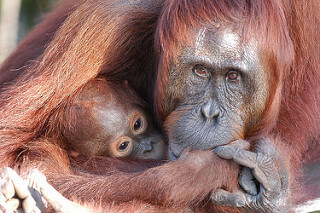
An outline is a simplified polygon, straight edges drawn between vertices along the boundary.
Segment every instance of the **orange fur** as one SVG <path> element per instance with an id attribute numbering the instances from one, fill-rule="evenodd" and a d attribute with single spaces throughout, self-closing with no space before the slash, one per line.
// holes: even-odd
<path id="1" fill-rule="evenodd" d="M 150 169 L 135 162 L 136 173 L 129 169 L 131 163 L 119 170 L 117 166 L 108 171 L 109 161 L 99 162 L 98 167 L 109 172 L 105 174 L 98 171 L 91 172 L 96 174 L 79 174 L 70 168 L 71 162 L 76 165 L 65 152 L 63 143 L 48 137 L 48 122 L 55 112 L 63 109 L 75 92 L 97 76 L 103 76 L 110 80 L 126 80 L 152 105 L 153 84 L 156 72 L 156 60 L 153 45 L 153 37 L 156 32 L 156 53 L 160 56 L 157 85 L 155 89 L 157 112 L 160 120 L 164 120 L 166 108 L 160 99 L 165 97 L 162 86 L 166 84 L 168 75 L 168 68 L 181 44 L 188 41 L 190 25 L 194 28 L 202 23 L 212 23 L 212 28 L 222 23 L 227 25 L 235 24 L 243 30 L 243 42 L 250 37 L 256 37 L 265 58 L 265 65 L 270 71 L 270 81 L 273 86 L 264 118 L 254 130 L 247 132 L 246 138 L 253 141 L 257 138 L 267 136 L 273 138 L 291 170 L 291 182 L 293 190 L 300 174 L 299 169 L 308 150 L 315 147 L 319 150 L 320 107 L 319 92 L 320 69 L 319 56 L 319 5 L 317 0 L 302 1 L 298 0 L 211 1 L 203 0 L 199 2 L 170 0 L 166 1 L 142 1 L 134 5 L 120 5 L 124 2 L 96 0 L 81 1 L 63 1 L 61 7 L 47 17 L 18 48 L 1 68 L 1 82 L 8 82 L 15 79 L 11 86 L 4 88 L 1 94 L 0 147 L 0 166 L 11 166 L 23 170 L 36 166 L 48 176 L 49 181 L 68 197 L 74 196 L 83 203 L 92 202 L 97 205 L 108 206 L 115 204 L 116 208 L 139 208 L 139 200 L 148 203 L 147 211 L 156 208 L 187 208 L 193 204 L 196 211 L 206 211 L 210 206 L 200 201 L 207 200 L 207 196 L 215 187 L 224 186 L 230 190 L 235 187 L 238 170 L 227 162 L 218 159 L 208 151 L 190 155 L 191 160 L 171 162 L 156 167 L 152 164 Z M 216 207 L 219 212 L 234 212 L 239 210 Z M 220 173 L 229 174 L 228 179 L 220 178 Z M 38 58 L 34 63 L 26 66 L 27 61 Z M 12 74 L 11 69 L 19 69 L 18 73 Z M 17 79 L 16 74 L 24 73 Z M 48 42 L 46 50 L 41 53 Z M 195 161 L 198 157 L 204 160 Z M 161 18 L 158 20 L 162 8 Z"/>
<path id="2" fill-rule="evenodd" d="M 89 81 L 99 76 L 103 76 L 109 81 L 127 80 L 151 105 L 152 99 L 152 84 L 155 73 L 155 62 L 153 46 L 153 35 L 155 31 L 156 23 L 163 1 L 126 3 L 120 3 L 116 1 L 102 1 L 90 0 L 76 2 L 71 8 L 63 8 L 71 12 L 56 32 L 53 38 L 45 37 L 49 43 L 43 54 L 10 85 L 5 88 L 1 94 L 1 98 L 0 143 L 0 165 L 14 167 L 21 172 L 36 167 L 46 175 L 49 182 L 68 198 L 72 198 L 86 204 L 105 209 L 110 207 L 124 210 L 128 208 L 141 209 L 141 205 L 148 211 L 155 212 L 160 209 L 170 212 L 181 211 L 193 206 L 203 212 L 207 205 L 202 203 L 214 189 L 222 187 L 230 190 L 237 186 L 238 166 L 231 162 L 221 160 L 210 151 L 200 151 L 199 154 L 188 153 L 186 159 L 159 165 L 161 162 L 122 161 L 108 158 L 96 159 L 72 159 L 65 150 L 66 145 L 58 136 L 72 117 L 63 119 L 60 115 L 65 110 L 77 91 L 84 87 Z M 49 23 L 56 18 L 57 13 L 51 13 L 44 22 Z M 221 173 L 229 173 L 228 177 L 221 179 L 216 177 Z M 32 33 L 27 40 L 36 42 L 37 37 Z M 21 53 L 17 51 L 11 57 Z M 86 167 L 93 164 L 97 167 Z M 23 44 L 18 49 L 25 48 Z"/>
<path id="3" fill-rule="evenodd" d="M 156 88 L 156 106 L 159 119 L 163 122 L 168 115 L 169 110 L 165 104 L 166 95 L 164 93 L 169 71 L 169 67 L 175 60 L 176 54 L 181 46 L 186 44 L 196 34 L 191 30 L 207 26 L 221 29 L 231 26 L 240 29 L 243 44 L 253 37 L 258 43 L 261 56 L 265 66 L 269 72 L 269 81 L 272 88 L 267 106 L 265 110 L 263 119 L 253 129 L 247 130 L 245 138 L 253 142 L 262 137 L 272 138 L 275 142 L 280 153 L 284 157 L 291 175 L 292 200 L 296 202 L 302 199 L 299 195 L 304 194 L 294 189 L 300 188 L 301 165 L 309 159 L 315 160 L 319 159 L 318 151 L 320 150 L 319 140 L 320 126 L 320 71 L 320 45 L 319 29 L 320 17 L 320 5 L 318 0 L 303 1 L 297 0 L 261 0 L 243 1 L 239 0 L 229 1 L 220 1 L 202 0 L 195 4 L 194 1 L 188 0 L 184 1 L 174 0 L 167 0 L 159 20 L 156 36 L 156 41 L 160 58 Z M 309 152 L 313 148 L 318 152 Z"/>

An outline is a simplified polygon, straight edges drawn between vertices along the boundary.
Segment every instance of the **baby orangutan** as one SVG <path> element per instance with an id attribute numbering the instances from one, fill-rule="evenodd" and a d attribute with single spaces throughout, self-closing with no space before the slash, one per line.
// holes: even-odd
<path id="1" fill-rule="evenodd" d="M 52 119 L 61 118 L 66 122 L 60 122 L 55 120 L 51 120 L 52 123 L 57 123 L 58 127 L 51 127 L 48 134 L 65 144 L 68 155 L 71 157 L 72 167 L 79 171 L 74 172 L 87 172 L 94 173 L 94 167 L 87 169 L 78 164 L 82 159 L 85 162 L 89 159 L 96 157 L 103 156 L 114 158 L 126 158 L 149 159 L 159 160 L 166 158 L 167 149 L 163 137 L 160 132 L 156 129 L 151 116 L 147 109 L 146 104 L 126 82 L 108 82 L 103 78 L 97 78 L 89 83 L 78 91 L 68 102 L 61 114 L 52 116 Z M 19 200 L 13 198 L 10 202 L 5 197 L 14 197 L 10 194 L 17 194 L 19 198 L 23 198 L 22 207 L 25 212 L 40 212 L 36 204 L 27 188 L 28 184 L 21 179 L 27 175 L 18 176 L 15 171 L 9 168 L 4 168 L 0 174 L 0 189 L 4 188 L 0 193 L 0 212 L 14 210 L 18 208 L 19 204 Z M 83 207 L 66 199 L 47 182 L 45 176 L 37 170 L 32 170 L 28 176 L 30 186 L 36 189 L 57 212 L 69 212 L 70 208 L 74 210 L 78 208 L 85 210 Z M 43 208 L 39 193 L 32 191 L 33 198 L 37 201 L 37 205 Z M 1 192 L 5 196 L 1 197 Z"/>
<path id="2" fill-rule="evenodd" d="M 70 155 L 74 157 L 80 155 L 88 157 L 95 156 L 106 156 L 120 158 L 126 157 L 144 159 L 162 159 L 165 157 L 166 149 L 163 138 L 159 131 L 155 129 L 152 117 L 147 110 L 144 102 L 129 86 L 126 82 L 108 82 L 103 78 L 99 78 L 89 83 L 76 94 L 70 102 L 64 113 L 66 118 L 72 118 L 68 123 L 64 122 L 65 125 L 61 134 L 68 146 L 67 149 L 70 150 Z"/>

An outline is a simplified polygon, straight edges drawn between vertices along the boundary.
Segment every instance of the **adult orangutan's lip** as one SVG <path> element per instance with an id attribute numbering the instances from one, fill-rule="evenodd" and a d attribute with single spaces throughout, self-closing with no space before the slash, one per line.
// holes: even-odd
<path id="1" fill-rule="evenodd" d="M 215 149 L 222 146 L 230 146 L 237 147 L 241 149 L 248 150 L 250 147 L 250 143 L 247 141 L 242 139 L 238 139 L 227 143 L 218 145 L 211 148 L 211 149 Z"/>
<path id="2" fill-rule="evenodd" d="M 217 148 L 221 146 L 231 145 L 234 141 L 229 142 L 224 144 L 220 144 L 212 147 L 209 149 L 213 149 L 212 150 Z"/>
<path id="3" fill-rule="evenodd" d="M 219 147 L 224 146 L 230 146 L 237 147 L 244 150 L 249 150 L 250 146 L 250 143 L 248 141 L 241 139 L 237 139 L 239 140 L 236 140 L 229 142 L 225 144 L 221 144 L 217 146 L 210 148 L 213 150 Z M 175 155 L 171 147 L 169 145 L 168 152 L 168 156 L 169 160 L 173 161 L 178 159 L 179 157 Z"/>
<path id="4" fill-rule="evenodd" d="M 239 139 L 237 140 L 231 141 L 231 142 L 220 146 L 228 145 L 229 146 L 237 147 L 244 150 L 249 150 L 250 146 L 250 143 L 248 141 L 241 139 Z"/>

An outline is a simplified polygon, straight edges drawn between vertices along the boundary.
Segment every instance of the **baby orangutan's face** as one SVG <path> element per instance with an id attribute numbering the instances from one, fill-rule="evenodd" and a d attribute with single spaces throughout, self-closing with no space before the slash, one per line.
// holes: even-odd
<path id="1" fill-rule="evenodd" d="M 125 90 L 133 90 L 125 84 L 121 87 L 118 93 L 114 92 L 115 88 L 110 89 L 104 81 L 94 81 L 94 83 L 82 90 L 70 107 L 70 112 L 75 113 L 76 117 L 72 124 L 73 128 L 65 133 L 67 141 L 71 148 L 73 155 L 98 156 L 107 156 L 121 158 L 128 157 L 146 159 L 162 159 L 166 157 L 167 149 L 163 136 L 157 128 L 150 114 L 145 106 L 143 101 L 133 91 L 125 92 Z"/>

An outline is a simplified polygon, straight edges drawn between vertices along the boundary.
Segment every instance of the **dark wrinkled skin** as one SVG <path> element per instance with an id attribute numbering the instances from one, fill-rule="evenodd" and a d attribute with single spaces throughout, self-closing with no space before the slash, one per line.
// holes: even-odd
<path id="1" fill-rule="evenodd" d="M 243 138 L 246 132 L 256 125 L 262 114 L 269 94 L 268 77 L 262 66 L 256 50 L 253 44 L 242 47 L 239 43 L 239 36 L 235 33 L 229 30 L 224 32 L 209 30 L 200 30 L 192 46 L 185 47 L 179 56 L 176 64 L 174 64 L 170 74 L 168 85 L 170 85 L 166 90 L 169 100 L 174 100 L 168 104 L 170 112 L 168 119 L 177 114 L 179 118 L 173 125 L 168 128 L 169 139 L 170 143 L 170 149 L 177 158 L 185 148 L 198 149 L 205 150 L 212 149 L 218 146 L 227 144 L 234 140 Z M 204 66 L 208 73 L 208 76 L 203 78 L 196 75 L 193 71 L 194 66 Z M 240 75 L 235 83 L 227 80 L 228 72 L 236 72 Z"/>
<path id="2" fill-rule="evenodd" d="M 170 71 L 169 81 L 165 90 L 167 96 L 169 116 L 164 120 L 169 139 L 169 155 L 171 159 L 177 159 L 185 148 L 193 150 L 198 149 L 204 150 L 218 148 L 214 151 L 223 159 L 231 159 L 245 167 L 239 178 L 239 182 L 244 190 L 234 194 L 220 189 L 211 195 L 212 202 L 217 205 L 225 205 L 241 207 L 245 207 L 255 212 L 287 212 L 290 207 L 290 193 L 288 172 L 283 160 L 274 147 L 272 140 L 261 140 L 254 153 L 227 145 L 233 141 L 244 138 L 247 132 L 257 127 L 258 123 L 262 117 L 269 95 L 268 72 L 263 65 L 254 41 L 241 45 L 239 37 L 236 30 L 226 29 L 212 30 L 205 28 L 197 31 L 195 38 L 190 44 L 183 47 Z M 256 185 L 256 181 L 261 184 Z"/>
<path id="3" fill-rule="evenodd" d="M 243 206 L 248 207 L 256 212 L 275 213 L 288 212 L 291 206 L 290 199 L 289 175 L 283 160 L 275 148 L 271 140 L 265 139 L 261 139 L 258 143 L 257 147 L 254 153 L 249 151 L 238 149 L 231 146 L 221 146 L 215 150 L 218 155 L 219 156 L 225 159 L 231 159 L 237 163 L 245 167 L 239 177 L 239 183 L 245 192 L 241 191 L 235 194 L 230 193 L 222 190 L 218 193 L 211 196 L 213 203 L 220 205 L 222 204 L 232 206 Z M 256 182 L 260 182 L 257 186 Z"/>

